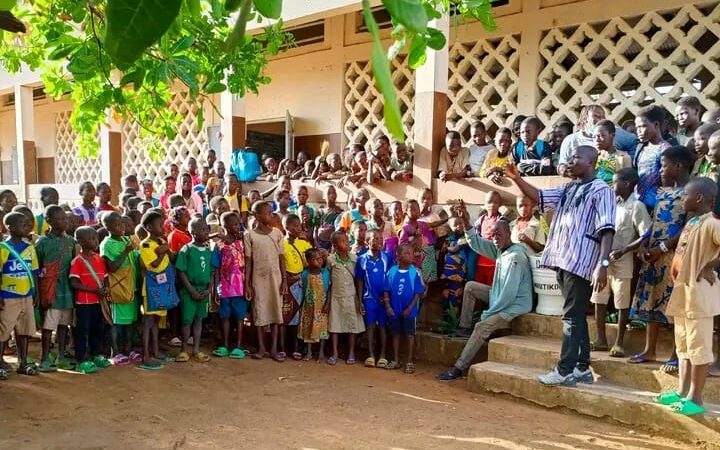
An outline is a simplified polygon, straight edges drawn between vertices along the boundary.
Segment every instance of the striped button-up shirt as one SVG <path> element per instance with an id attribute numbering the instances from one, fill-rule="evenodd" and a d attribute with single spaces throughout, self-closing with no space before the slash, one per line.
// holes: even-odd
<path id="1" fill-rule="evenodd" d="M 616 196 L 606 183 L 597 178 L 584 183 L 574 181 L 558 188 L 539 190 L 540 207 L 543 212 L 555 210 L 547 242 L 541 261 L 541 265 L 548 268 L 564 270 L 589 280 L 598 262 L 600 251 L 600 233 L 606 230 L 615 231 Z"/>

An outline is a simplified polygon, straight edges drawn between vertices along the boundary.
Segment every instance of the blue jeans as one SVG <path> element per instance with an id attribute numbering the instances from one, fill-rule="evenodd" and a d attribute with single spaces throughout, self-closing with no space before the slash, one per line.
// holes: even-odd
<path id="1" fill-rule="evenodd" d="M 560 374 L 565 376 L 573 372 L 575 367 L 582 371 L 588 370 L 590 363 L 590 343 L 586 313 L 589 307 L 592 288 L 590 281 L 572 273 L 559 269 L 557 275 L 558 282 L 565 301 L 561 318 L 563 323 L 563 335 L 561 353 L 557 368 Z"/>

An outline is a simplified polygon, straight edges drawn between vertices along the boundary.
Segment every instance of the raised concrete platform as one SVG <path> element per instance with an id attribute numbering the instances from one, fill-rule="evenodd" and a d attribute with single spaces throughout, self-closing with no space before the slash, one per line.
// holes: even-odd
<path id="1" fill-rule="evenodd" d="M 655 393 L 619 386 L 601 381 L 593 385 L 579 384 L 575 387 L 549 387 L 541 385 L 535 378 L 542 370 L 525 366 L 512 365 L 491 361 L 471 366 L 468 378 L 468 384 L 471 391 L 501 393 L 507 394 L 550 408 L 564 408 L 594 417 L 614 420 L 630 426 L 697 444 L 706 443 L 715 446 L 720 445 L 720 406 L 715 404 L 706 405 L 709 411 L 705 416 L 698 418 L 685 417 L 674 413 L 667 408 L 652 402 L 652 397 Z"/>

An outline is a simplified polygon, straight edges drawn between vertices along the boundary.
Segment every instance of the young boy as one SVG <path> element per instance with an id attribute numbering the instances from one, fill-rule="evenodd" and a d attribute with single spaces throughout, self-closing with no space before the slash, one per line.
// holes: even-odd
<path id="1" fill-rule="evenodd" d="M 200 344 L 202 328 L 202 320 L 208 316 L 210 288 L 213 274 L 212 257 L 212 251 L 208 245 L 209 233 L 209 227 L 204 218 L 193 218 L 189 225 L 192 241 L 181 249 L 177 256 L 176 267 L 182 288 L 180 292 L 182 319 L 182 351 L 176 358 L 176 362 L 189 362 L 190 356 L 185 349 L 192 331 L 193 339 L 193 356 L 197 362 L 208 362 L 210 357 L 200 350 Z"/>
<path id="2" fill-rule="evenodd" d="M 385 277 L 392 264 L 391 256 L 382 250 L 383 246 L 383 235 L 381 230 L 373 229 L 367 233 L 369 245 L 369 250 L 358 258 L 355 270 L 356 286 L 357 292 L 361 293 L 364 307 L 367 336 L 370 356 L 365 360 L 364 367 L 372 367 L 385 368 L 388 364 L 386 357 L 386 335 L 387 315 L 382 301 L 385 284 Z M 380 338 L 380 358 L 376 361 L 375 354 L 375 330 L 379 330 Z"/>
<path id="3" fill-rule="evenodd" d="M 105 182 L 97 183 L 96 189 L 96 193 L 98 200 L 98 211 L 117 211 L 117 208 L 111 205 L 112 190 L 109 184 Z M 130 198 L 134 197 L 134 195 L 131 195 Z"/>
<path id="4" fill-rule="evenodd" d="M 720 177 L 720 131 L 715 131 L 710 137 L 708 141 L 708 152 L 705 157 L 708 162 L 707 168 L 700 173 L 699 176 L 707 177 L 716 182 L 718 182 Z"/>
<path id="5" fill-rule="evenodd" d="M 83 226 L 76 230 L 75 237 L 81 248 L 81 253 L 72 260 L 69 275 L 71 286 L 75 292 L 75 352 L 78 372 L 87 374 L 96 372 L 98 368 L 105 368 L 112 365 L 101 353 L 103 334 L 103 316 L 100 302 L 102 297 L 108 297 L 107 270 L 105 262 L 96 251 L 98 247 L 98 233 L 93 227 Z"/>
<path id="6" fill-rule="evenodd" d="M 39 239 L 36 245 L 37 256 L 40 269 L 39 284 L 41 310 L 45 311 L 42 334 L 42 351 L 41 362 L 39 372 L 54 372 L 58 367 L 64 370 L 71 370 L 75 366 L 64 357 L 69 327 L 73 322 L 73 295 L 68 277 L 71 263 L 76 255 L 76 240 L 66 233 L 68 221 L 65 211 L 57 205 L 50 205 L 45 209 L 44 222 L 50 225 L 49 231 Z M 51 340 L 53 331 L 55 331 L 58 348 L 57 364 L 50 359 Z"/>
<path id="7" fill-rule="evenodd" d="M 485 158 L 482 166 L 479 172 L 479 177 L 485 177 L 496 183 L 501 181 L 505 166 L 509 159 L 512 142 L 512 131 L 508 128 L 501 128 L 496 132 L 494 140 L 495 148 L 489 151 Z"/>
<path id="8" fill-rule="evenodd" d="M 18 203 L 17 198 L 15 194 L 12 190 L 7 189 L 0 191 L 0 221 L 7 214 L 13 211 L 12 210 Z M 3 225 L 0 229 L 4 234 L 7 231 Z"/>
<path id="9" fill-rule="evenodd" d="M 242 230 L 239 217 L 236 213 L 227 211 L 220 216 L 223 230 L 223 238 L 218 241 L 214 247 L 212 263 L 217 272 L 217 293 L 219 300 L 218 314 L 221 321 L 223 341 L 223 345 L 213 351 L 213 355 L 220 357 L 228 357 L 240 360 L 246 356 L 245 352 L 242 348 L 242 334 L 243 322 L 247 314 L 248 304 L 244 297 L 244 285 L 245 255 Z M 237 322 L 237 344 L 232 351 L 229 351 L 229 344 L 230 322 L 231 318 Z"/>
<path id="10" fill-rule="evenodd" d="M 410 181 L 413 177 L 413 160 L 412 155 L 405 144 L 401 143 L 397 143 L 394 147 L 390 160 L 390 176 L 392 181 Z"/>
<path id="11" fill-rule="evenodd" d="M 211 239 L 215 235 L 221 232 L 221 218 L 223 214 L 230 211 L 230 206 L 227 200 L 221 196 L 215 196 L 210 201 L 209 205 L 211 213 L 206 218 L 207 222 L 210 227 L 210 231 Z"/>
<path id="12" fill-rule="evenodd" d="M 407 353 L 408 361 L 405 367 L 405 374 L 414 374 L 415 368 L 413 360 L 415 330 L 419 301 L 425 290 L 419 270 L 412 263 L 414 256 L 413 247 L 409 244 L 401 244 L 398 248 L 396 253 L 398 264 L 390 269 L 385 280 L 384 301 L 391 331 L 393 335 L 393 345 L 394 359 L 387 365 L 386 369 L 396 369 L 400 368 L 399 355 L 400 335 L 405 336 L 407 341 Z"/>
<path id="13" fill-rule="evenodd" d="M 459 308 L 461 307 L 464 289 L 464 284 L 467 273 L 467 250 L 470 250 L 464 237 L 464 230 L 462 222 L 459 217 L 451 217 L 448 222 L 451 232 L 446 238 L 443 244 L 443 249 L 440 254 L 440 260 L 443 264 L 440 279 L 442 283 L 443 320 L 449 320 L 450 309 L 455 308 L 459 316 Z"/>
<path id="14" fill-rule="evenodd" d="M 623 345 L 625 332 L 629 318 L 629 309 L 632 302 L 632 278 L 634 271 L 634 262 L 633 249 L 637 248 L 643 236 L 650 228 L 652 221 L 644 204 L 638 200 L 634 190 L 639 180 L 637 173 L 634 168 L 625 168 L 616 172 L 613 178 L 613 188 L 617 196 L 615 231 L 611 252 L 609 256 L 611 264 L 608 268 L 608 282 L 603 290 L 592 294 L 591 302 L 595 304 L 595 316 L 597 327 L 597 341 L 592 344 L 594 351 L 608 351 L 608 346 L 605 329 L 607 305 L 612 291 L 615 307 L 618 311 L 618 332 L 615 343 L 610 350 L 610 356 L 617 357 L 625 357 L 625 351 Z"/>
<path id="15" fill-rule="evenodd" d="M 675 343 L 680 364 L 679 371 L 679 392 L 670 391 L 661 394 L 655 399 L 658 403 L 669 406 L 674 411 L 683 415 L 693 415 L 705 413 L 702 394 L 710 363 L 714 362 L 713 345 L 713 317 L 720 314 L 720 304 L 717 300 L 720 292 L 716 269 L 720 264 L 720 214 L 717 201 L 718 185 L 706 178 L 695 178 L 685 186 L 684 209 L 692 218 L 688 220 L 682 232 L 671 266 L 671 275 L 674 281 L 674 288 L 665 313 L 673 318 L 675 333 Z"/>
<path id="16" fill-rule="evenodd" d="M 34 246 L 26 240 L 29 232 L 28 220 L 22 213 L 11 212 L 3 217 L 3 224 L 10 234 L 0 245 L 0 264 L 2 268 L 0 275 L 0 379 L 7 379 L 9 366 L 3 358 L 6 345 L 14 329 L 16 341 L 19 365 L 17 370 L 18 374 L 37 375 L 37 367 L 32 363 L 28 363 L 27 357 L 29 337 L 35 333 L 36 329 L 34 313 L 34 300 L 37 296 L 36 293 L 38 265 L 37 255 Z"/>
<path id="17" fill-rule="evenodd" d="M 546 142 L 537 138 L 543 127 L 539 119 L 535 117 L 528 117 L 521 122 L 520 131 L 520 140 L 515 143 L 512 150 L 512 160 L 516 163 L 521 174 L 525 176 L 556 175 L 556 170 L 552 162 L 551 148 Z"/>
<path id="18" fill-rule="evenodd" d="M 691 177 L 702 176 L 707 173 L 710 172 L 711 164 L 706 157 L 709 151 L 708 142 L 713 133 L 720 130 L 720 125 L 715 123 L 703 124 L 696 129 L 693 136 L 695 164 L 691 172 Z"/>
<path id="19" fill-rule="evenodd" d="M 147 201 L 151 203 L 152 207 L 156 207 L 160 206 L 160 200 L 153 196 L 154 192 L 154 188 L 153 181 L 147 178 L 142 180 L 142 197 L 143 201 Z"/>
<path id="20" fill-rule="evenodd" d="M 528 196 L 520 195 L 516 201 L 516 205 L 518 217 L 511 223 L 511 241 L 523 244 L 526 248 L 528 255 L 539 255 L 544 249 L 547 237 L 544 229 L 539 220 L 535 217 L 536 205 Z"/>
<path id="21" fill-rule="evenodd" d="M 675 110 L 675 117 L 677 121 L 679 129 L 677 135 L 677 139 L 679 144 L 684 146 L 688 145 L 693 138 L 694 133 L 701 123 L 700 119 L 702 110 L 702 106 L 697 97 L 691 96 L 687 96 L 678 100 Z"/>
<path id="22" fill-rule="evenodd" d="M 460 134 L 456 131 L 450 131 L 446 134 L 445 141 L 445 146 L 440 152 L 438 168 L 438 177 L 441 181 L 445 182 L 449 180 L 466 178 L 473 175 L 470 170 L 469 156 L 469 152 L 467 148 L 462 147 Z"/>
<path id="23" fill-rule="evenodd" d="M 51 205 L 58 205 L 59 201 L 59 195 L 56 189 L 52 187 L 46 186 L 41 189 L 40 193 L 41 201 L 43 205 L 43 213 L 39 214 L 35 217 L 35 234 L 39 236 L 45 235 L 49 229 L 49 224 L 45 220 L 44 212 L 47 207 Z"/>
<path id="24" fill-rule="evenodd" d="M 98 225 L 98 209 L 95 205 L 94 202 L 96 195 L 95 187 L 92 182 L 86 181 L 80 185 L 79 194 L 82 198 L 82 204 L 74 208 L 72 212 L 76 215 L 81 217 L 83 225 L 88 226 L 94 226 Z"/>
<path id="25" fill-rule="evenodd" d="M 129 356 L 132 350 L 132 326 L 137 320 L 138 307 L 135 301 L 135 282 L 137 274 L 137 267 L 135 251 L 136 247 L 130 237 L 126 236 L 127 229 L 135 229 L 131 224 L 126 224 L 118 212 L 111 212 L 103 216 L 103 224 L 110 234 L 102 242 L 100 248 L 100 254 L 105 261 L 109 274 L 109 285 L 113 326 L 112 331 L 112 353 L 114 365 L 127 365 L 130 361 Z M 124 341 L 124 346 L 119 345 L 120 341 Z"/>
<path id="26" fill-rule="evenodd" d="M 469 162 L 473 175 L 477 175 L 479 172 L 489 151 L 493 149 L 493 145 L 487 142 L 487 132 L 484 123 L 477 121 L 472 124 L 471 129 L 471 134 L 472 142 L 468 147 L 470 155 L 469 158 Z"/>
<path id="27" fill-rule="evenodd" d="M 300 306 L 302 302 L 302 288 L 301 275 L 307 264 L 305 252 L 313 247 L 306 239 L 301 227 L 300 218 L 294 214 L 290 214 L 284 218 L 283 225 L 287 234 L 283 241 L 287 285 L 288 289 L 283 298 L 283 324 L 280 328 L 280 352 L 285 354 L 285 328 L 290 327 L 290 334 L 293 338 L 294 344 L 293 359 L 298 360 L 302 359 L 298 339 L 296 338 L 300 315 Z"/>
<path id="28" fill-rule="evenodd" d="M 169 175 L 164 178 L 165 190 L 159 199 L 160 205 L 163 209 L 167 210 L 170 208 L 169 203 L 169 199 L 171 195 L 175 194 L 176 190 L 176 181 L 177 183 L 176 177 L 172 176 L 173 175 Z"/>

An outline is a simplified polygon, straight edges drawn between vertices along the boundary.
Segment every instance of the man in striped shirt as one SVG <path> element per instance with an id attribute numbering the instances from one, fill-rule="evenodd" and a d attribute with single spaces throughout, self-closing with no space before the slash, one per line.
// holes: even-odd
<path id="1" fill-rule="evenodd" d="M 542 211 L 555 210 L 547 242 L 541 261 L 542 266 L 556 270 L 559 284 L 565 300 L 562 317 L 563 325 L 563 336 L 560 360 L 554 370 L 537 378 L 545 385 L 573 385 L 577 382 L 593 383 L 593 377 L 590 368 L 590 345 L 586 315 L 592 292 L 602 290 L 607 282 L 607 270 L 614 233 L 616 203 L 614 194 L 607 184 L 595 177 L 597 153 L 593 147 L 579 146 L 573 150 L 568 165 L 568 171 L 575 180 L 559 188 L 538 190 L 520 177 L 516 167 L 508 165 L 505 174 L 513 180 L 523 194 L 537 203 Z"/>

